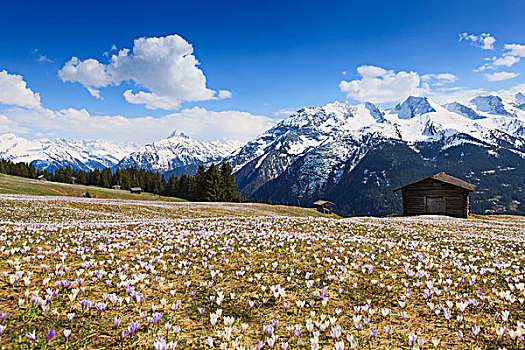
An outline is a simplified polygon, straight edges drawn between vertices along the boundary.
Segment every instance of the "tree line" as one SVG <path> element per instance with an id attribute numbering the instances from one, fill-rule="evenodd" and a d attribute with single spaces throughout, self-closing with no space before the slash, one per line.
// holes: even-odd
<path id="1" fill-rule="evenodd" d="M 78 169 L 74 169 L 69 166 L 57 169 L 53 172 L 36 168 L 34 164 L 18 163 L 2 159 L 0 163 L 0 173 L 34 179 L 42 177 L 49 181 L 64 183 L 72 183 L 110 188 L 117 185 L 122 189 L 127 190 L 133 187 L 139 187 L 144 191 L 160 195 L 180 198 L 192 201 L 208 201 L 239 202 L 244 200 L 238 191 L 232 168 L 229 163 L 224 162 L 219 166 L 212 164 L 206 169 L 201 163 L 195 175 L 183 174 L 179 177 L 172 174 L 167 181 L 163 174 L 149 170 L 132 167 L 113 171 L 109 168 L 86 171 Z"/>

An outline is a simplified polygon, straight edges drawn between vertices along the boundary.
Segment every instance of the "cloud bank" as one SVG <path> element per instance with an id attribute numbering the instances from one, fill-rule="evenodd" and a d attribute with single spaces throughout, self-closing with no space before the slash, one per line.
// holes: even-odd
<path id="1" fill-rule="evenodd" d="M 221 139 L 247 141 L 255 137 L 275 124 L 275 120 L 263 115 L 256 115 L 246 112 L 233 110 L 225 111 L 211 111 L 204 108 L 196 107 L 158 117 L 129 117 L 118 115 L 92 115 L 85 109 L 78 109 L 70 108 L 58 110 L 52 110 L 41 106 L 39 95 L 28 88 L 22 76 L 9 74 L 5 71 L 0 71 L 0 102 L 10 107 L 0 111 L 0 133 L 11 131 L 21 133 L 48 133 L 80 139 L 105 139 L 115 141 L 131 141 L 141 143 L 151 142 L 168 136 L 170 132 L 176 129 L 182 130 L 190 136 L 202 141 L 209 141 Z M 96 72 L 100 67 L 96 64 L 92 64 L 89 69 Z M 104 75 L 102 75 L 100 81 L 104 81 Z"/>

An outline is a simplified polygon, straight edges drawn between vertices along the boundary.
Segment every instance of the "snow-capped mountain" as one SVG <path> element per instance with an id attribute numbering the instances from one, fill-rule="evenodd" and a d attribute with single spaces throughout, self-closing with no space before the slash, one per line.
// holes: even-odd
<path id="1" fill-rule="evenodd" d="M 242 144 L 234 141 L 222 141 L 200 142 L 176 130 L 169 137 L 147 145 L 126 156 L 115 166 L 119 168 L 136 167 L 166 173 L 169 175 L 173 173 L 178 175 L 183 172 L 193 172 L 199 164 L 202 164 L 219 161 L 229 155 Z"/>
<path id="2" fill-rule="evenodd" d="M 8 159 L 14 162 L 33 163 L 37 168 L 51 171 L 68 166 L 76 169 L 89 170 L 107 168 L 124 168 L 133 166 L 164 173 L 168 176 L 172 174 L 193 173 L 200 164 L 220 161 L 242 145 L 239 141 L 219 141 L 199 142 L 185 135 L 179 131 L 175 131 L 168 138 L 140 147 L 132 143 L 118 144 L 103 140 L 87 141 L 79 141 L 63 139 L 52 141 L 48 139 L 29 140 L 12 133 L 0 134 L 0 159 Z"/>
<path id="3" fill-rule="evenodd" d="M 369 190 L 354 201 L 353 196 L 372 182 L 379 192 L 373 203 L 401 203 L 391 192 L 392 185 L 399 185 L 439 171 L 446 171 L 474 182 L 479 181 L 480 192 L 497 193 L 495 189 L 483 186 L 488 182 L 482 175 L 482 171 L 506 172 L 504 183 L 509 187 L 509 176 L 523 177 L 525 173 L 525 110 L 521 109 L 524 94 L 509 97 L 492 94 L 477 97 L 464 104 L 456 102 L 442 106 L 425 97 L 410 97 L 390 110 L 383 110 L 370 103 L 350 106 L 340 102 L 332 103 L 322 107 L 303 108 L 244 146 L 227 159 L 233 165 L 241 193 L 248 197 L 294 204 L 310 205 L 314 200 L 323 197 L 337 201 L 340 211 L 367 213 L 386 213 L 392 210 L 388 205 L 376 207 L 362 199 L 374 192 Z M 525 186 L 522 181 L 518 188 L 525 193 Z M 523 199 L 517 193 L 513 200 Z M 487 207 L 486 203 L 478 206 L 483 210 Z M 360 169 L 364 164 L 368 164 L 366 169 Z"/>
<path id="4" fill-rule="evenodd" d="M 87 141 L 78 141 L 62 139 L 57 139 L 54 141 L 47 139 L 29 140 L 12 133 L 7 133 L 0 136 L 0 158 L 10 160 L 16 163 L 18 162 L 33 163 L 37 168 L 44 169 L 51 171 L 68 166 L 79 169 L 86 170 L 91 170 L 97 168 L 113 167 L 126 155 L 134 151 L 139 147 L 131 143 L 123 144 L 118 144 L 103 140 Z"/>

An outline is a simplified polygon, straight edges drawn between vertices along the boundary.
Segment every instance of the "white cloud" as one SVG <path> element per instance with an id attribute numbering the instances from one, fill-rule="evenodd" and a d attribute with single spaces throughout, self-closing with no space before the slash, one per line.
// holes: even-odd
<path id="1" fill-rule="evenodd" d="M 506 90 L 497 91 L 499 92 L 497 93 L 504 94 L 509 94 L 514 95 L 517 93 L 522 92 L 520 93 L 525 93 L 525 83 L 520 83 L 520 84 L 513 86 L 510 88 Z"/>
<path id="2" fill-rule="evenodd" d="M 193 54 L 193 46 L 176 34 L 164 37 L 158 37 L 140 38 L 135 40 L 132 50 L 122 49 L 117 54 L 113 54 L 108 64 L 104 64 L 93 58 L 87 59 L 82 61 L 75 57 L 68 61 L 59 72 L 59 77 L 64 81 L 77 82 L 89 89 L 90 93 L 96 97 L 100 97 L 98 88 L 114 85 L 118 85 L 125 81 L 132 81 L 139 90 L 135 92 L 131 89 L 124 92 L 124 97 L 129 103 L 142 104 L 151 109 L 176 109 L 185 101 L 200 101 L 227 98 L 231 97 L 231 92 L 222 89 L 216 97 L 217 92 L 206 87 L 206 78 L 202 70 L 198 68 L 199 63 Z"/>
<path id="3" fill-rule="evenodd" d="M 217 112 L 198 107 L 194 107 L 190 109 L 185 109 L 175 114 L 167 115 L 166 118 L 171 118 L 176 125 L 175 129 L 185 130 L 184 132 L 200 140 L 215 140 L 223 138 L 234 140 L 247 141 L 257 136 L 271 127 L 277 122 L 273 119 L 262 115 L 253 115 L 247 112 L 233 111 L 223 111 Z"/>
<path id="4" fill-rule="evenodd" d="M 230 98 L 232 97 L 232 93 L 230 91 L 226 90 L 220 90 L 218 96 L 219 99 L 225 99 Z"/>
<path id="5" fill-rule="evenodd" d="M 104 56 L 109 57 L 110 54 L 115 51 L 119 51 L 118 50 L 115 44 L 114 43 L 111 47 L 111 49 L 103 53 Z"/>
<path id="6" fill-rule="evenodd" d="M 8 119 L 5 115 L 0 114 L 0 133 L 14 132 L 17 133 L 27 133 L 28 131 L 27 129 L 19 126 L 18 123 Z"/>
<path id="7" fill-rule="evenodd" d="M 0 104 L 4 104 L 24 107 L 29 108 L 34 108 L 40 106 L 40 96 L 38 93 L 34 93 L 31 89 L 27 87 L 27 83 L 23 79 L 22 75 L 10 74 L 5 70 L 0 71 Z"/>
<path id="8" fill-rule="evenodd" d="M 81 62 L 76 56 L 70 59 L 58 73 L 58 74 L 62 81 L 79 82 L 87 88 L 90 94 L 98 98 L 100 97 L 100 92 L 96 88 L 108 86 L 112 81 L 107 71 L 106 66 L 94 59 L 88 59 Z"/>
<path id="9" fill-rule="evenodd" d="M 520 57 L 508 55 L 509 56 L 504 56 L 496 59 L 492 64 L 494 66 L 503 66 L 510 67 L 519 62 L 520 62 Z"/>
<path id="10" fill-rule="evenodd" d="M 347 97 L 360 101 L 368 101 L 378 103 L 396 102 L 405 98 L 410 95 L 418 95 L 422 94 L 424 90 L 420 86 L 420 77 L 418 73 L 412 71 L 410 72 L 401 71 L 396 73 L 392 70 L 386 70 L 380 67 L 374 66 L 361 66 L 357 68 L 357 72 L 361 75 L 361 79 L 350 81 L 341 81 L 339 86 L 342 91 L 347 93 Z"/>
<path id="11" fill-rule="evenodd" d="M 36 59 L 40 62 L 45 63 L 53 63 L 54 61 L 50 59 L 45 55 L 42 55 L 42 54 Z"/>
<path id="12" fill-rule="evenodd" d="M 520 62 L 521 58 L 525 56 L 525 45 L 515 44 L 505 44 L 504 47 L 505 51 L 501 57 L 493 57 L 483 59 L 486 61 L 490 61 L 490 63 L 487 63 L 474 70 L 476 72 L 482 72 L 489 69 L 497 69 L 502 66 L 506 67 L 510 67 L 519 62 Z"/>
<path id="13" fill-rule="evenodd" d="M 448 86 L 445 84 L 452 84 L 458 81 L 458 77 L 454 74 L 448 73 L 428 74 L 420 75 L 416 72 L 395 72 L 391 70 L 386 70 L 380 67 L 372 66 L 360 66 L 357 70 L 362 77 L 361 79 L 350 81 L 341 81 L 340 85 L 340 89 L 348 93 L 348 97 L 355 99 L 362 102 L 367 101 L 378 103 L 400 102 L 410 95 L 417 96 L 428 96 L 437 103 L 442 104 L 457 101 L 465 103 L 476 96 L 487 92 L 483 89 L 473 89 L 468 87 L 454 86 Z"/>
<path id="14" fill-rule="evenodd" d="M 445 84 L 450 84 L 455 82 L 459 79 L 456 75 L 449 73 L 442 73 L 440 74 L 426 74 L 421 76 L 421 80 L 426 83 L 435 86 L 442 86 Z"/>
<path id="15" fill-rule="evenodd" d="M 473 98 L 480 95 L 488 93 L 483 89 L 473 89 L 465 87 L 454 87 L 452 88 L 444 88 L 437 91 L 430 92 L 428 95 L 431 99 L 440 105 L 456 101 L 462 103 L 466 104 Z"/>
<path id="16" fill-rule="evenodd" d="M 32 52 L 33 54 L 38 56 L 37 59 L 38 62 L 45 63 L 52 63 L 55 61 L 47 57 L 47 55 L 43 54 L 42 55 L 38 49 L 34 49 Z"/>
<path id="17" fill-rule="evenodd" d="M 525 45 L 517 44 L 507 44 L 503 47 L 509 52 L 506 54 L 510 55 L 522 57 L 525 57 Z"/>
<path id="18" fill-rule="evenodd" d="M 501 72 L 497 72 L 490 74 L 485 74 L 485 78 L 489 81 L 501 81 L 511 79 L 517 77 L 519 74 L 511 72 L 507 72 L 503 71 Z"/>
<path id="19" fill-rule="evenodd" d="M 489 33 L 483 33 L 478 35 L 470 34 L 469 34 L 465 32 L 460 34 L 459 35 L 459 41 L 465 40 L 470 42 L 471 40 L 472 44 L 485 50 L 493 50 L 494 48 L 494 44 L 497 40 Z"/>
<path id="20" fill-rule="evenodd" d="M 118 115 L 114 116 L 99 116 L 92 115 L 85 109 L 80 110 L 71 108 L 55 111 L 40 107 L 35 109 L 28 110 L 20 108 L 11 108 L 3 111 L 6 120 L 0 119 L 0 125 L 9 125 L 12 130 L 15 126 L 20 130 L 29 130 L 43 132 L 51 132 L 68 137 L 82 139 L 105 139 L 115 141 L 132 141 L 140 143 L 152 142 L 168 136 L 171 131 L 177 129 L 201 141 L 223 139 L 245 141 L 253 138 L 274 125 L 275 120 L 266 116 L 237 111 L 210 111 L 203 108 L 196 107 L 189 109 L 184 109 L 179 112 L 165 115 L 161 117 L 142 117 L 130 118 Z"/>
<path id="21" fill-rule="evenodd" d="M 65 137 L 81 139 L 91 139 L 100 138 L 115 141 L 132 141 L 142 143 L 151 142 L 167 136 L 173 129 L 178 129 L 199 140 L 205 141 L 222 139 L 244 141 L 251 139 L 263 132 L 275 124 L 276 120 L 263 115 L 256 115 L 245 112 L 232 110 L 216 112 L 197 107 L 186 109 L 159 117 L 136 117 L 132 118 L 119 115 L 91 115 L 87 110 L 70 108 L 56 111 L 40 106 L 40 96 L 27 88 L 26 83 L 20 75 L 9 74 L 5 71 L 0 71 L 0 103 L 9 104 L 8 108 L 2 110 L 0 116 L 0 132 L 11 132 L 39 134 L 56 134 Z M 229 98 L 229 91 L 220 91 L 217 98 Z M 95 64 L 90 67 L 95 71 L 100 68 Z M 141 95 L 135 94 L 132 98 Z"/>
<path id="22" fill-rule="evenodd" d="M 276 116 L 280 116 L 283 115 L 288 116 L 292 115 L 295 111 L 296 110 L 288 109 L 281 109 L 273 114 Z"/>
<path id="23" fill-rule="evenodd" d="M 498 69 L 498 68 L 503 66 L 510 67 L 517 63 L 521 60 L 519 56 L 508 55 L 507 53 L 503 56 L 498 58 L 496 57 L 489 58 L 485 58 L 486 61 L 492 61 L 491 63 L 487 63 L 474 70 L 476 72 L 482 72 L 489 69 Z"/>

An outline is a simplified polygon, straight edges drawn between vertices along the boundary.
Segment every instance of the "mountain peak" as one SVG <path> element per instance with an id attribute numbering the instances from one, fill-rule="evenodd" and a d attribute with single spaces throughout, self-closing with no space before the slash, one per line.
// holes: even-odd
<path id="1" fill-rule="evenodd" d="M 176 137 L 179 138 L 190 138 L 181 131 L 176 129 L 167 137 L 168 139 Z"/>
<path id="2" fill-rule="evenodd" d="M 494 94 L 488 95 L 482 95 L 474 98 L 469 102 L 476 106 L 477 110 L 487 113 L 497 115 L 509 116 L 513 115 L 507 111 L 504 106 L 502 98 Z"/>
<path id="3" fill-rule="evenodd" d="M 436 111 L 429 102 L 426 97 L 409 96 L 404 102 L 395 106 L 390 113 L 393 114 L 398 114 L 398 118 L 403 119 L 409 119 L 419 115 L 427 113 Z"/>
<path id="4" fill-rule="evenodd" d="M 515 96 L 516 99 L 520 102 L 525 103 L 525 96 L 522 92 L 518 92 Z"/>
<path id="5" fill-rule="evenodd" d="M 6 133 L 5 133 L 1 135 L 0 134 L 0 138 L 5 139 L 15 139 L 20 137 L 13 132 L 8 132 Z"/>

